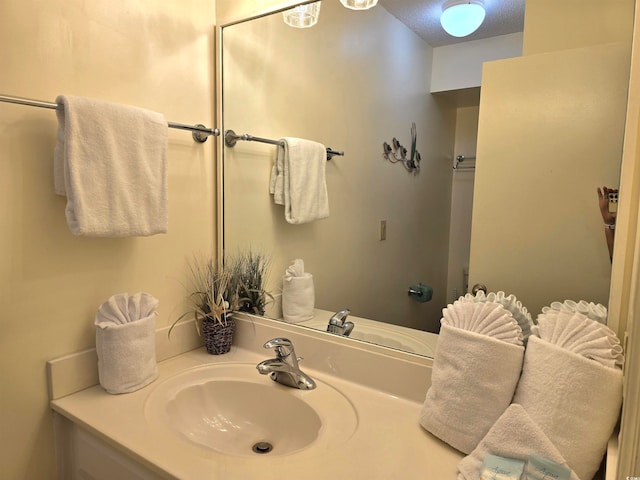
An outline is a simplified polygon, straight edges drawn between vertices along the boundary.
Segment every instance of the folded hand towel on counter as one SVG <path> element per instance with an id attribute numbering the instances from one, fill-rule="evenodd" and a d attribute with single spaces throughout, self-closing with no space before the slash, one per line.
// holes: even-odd
<path id="1" fill-rule="evenodd" d="M 167 138 L 167 123 L 161 114 L 130 106 L 114 104 L 81 97 L 67 96 L 58 96 L 56 102 L 65 108 L 57 110 L 58 125 L 57 140 L 54 155 L 54 184 L 56 193 L 68 197 L 65 212 L 69 228 L 76 235 L 107 237 L 145 236 L 167 232 L 167 169 L 166 160 Z"/>
<path id="2" fill-rule="evenodd" d="M 282 302 L 283 319 L 287 322 L 292 323 L 296 323 L 312 319 L 314 315 L 315 297 L 315 292 L 313 278 L 311 274 L 304 271 L 304 263 L 302 259 L 296 259 L 292 265 L 288 267 L 283 277 Z"/>
<path id="3" fill-rule="evenodd" d="M 622 401 L 622 369 L 608 367 L 540 339 L 532 334 L 527 345 L 522 374 L 512 401 L 521 405 L 530 417 L 541 429 L 558 450 L 572 470 L 582 479 L 591 479 L 598 469 L 617 421 Z"/>
<path id="4" fill-rule="evenodd" d="M 420 423 L 425 429 L 460 451 L 468 454 L 472 451 L 510 404 L 520 374 L 525 347 L 500 340 L 484 335 L 443 324 L 440 332 L 433 365 L 431 384 L 421 411 Z"/>
<path id="5" fill-rule="evenodd" d="M 272 168 L 270 187 L 270 191 L 274 196 L 274 203 L 285 206 L 285 217 L 287 222 L 293 224 L 302 224 L 329 217 L 329 207 L 325 173 L 326 169 L 326 149 L 324 145 L 313 141 L 290 137 L 281 139 L 284 143 L 284 147 L 277 147 L 276 160 Z"/>
<path id="6" fill-rule="evenodd" d="M 99 382 L 108 393 L 116 394 L 132 392 L 141 388 L 155 380 L 158 375 L 155 347 L 155 319 L 158 300 L 146 293 L 139 293 L 133 296 L 123 293 L 111 297 L 99 307 L 95 320 L 96 330 L 96 348 L 98 359 Z"/>
<path id="7" fill-rule="evenodd" d="M 480 480 L 480 471 L 485 455 L 490 454 L 516 459 L 525 460 L 532 454 L 539 455 L 563 466 L 567 466 L 567 463 L 558 450 L 520 405 L 512 403 L 491 428 L 487 434 L 473 451 L 459 463 L 457 480 Z M 571 480 L 580 480 L 572 471 Z"/>

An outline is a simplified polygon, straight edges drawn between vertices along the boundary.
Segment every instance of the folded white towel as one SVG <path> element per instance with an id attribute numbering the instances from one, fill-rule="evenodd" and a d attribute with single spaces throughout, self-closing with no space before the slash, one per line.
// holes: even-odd
<path id="1" fill-rule="evenodd" d="M 551 310 L 538 316 L 537 320 L 538 324 L 531 330 L 539 337 L 547 342 L 596 361 L 607 367 L 622 367 L 623 361 L 622 347 L 616 334 L 604 324 L 589 318 L 583 314 L 571 311 L 557 310 Z"/>
<path id="2" fill-rule="evenodd" d="M 576 302 L 572 300 L 565 300 L 564 302 L 554 301 L 548 306 L 542 307 L 542 313 L 548 313 L 552 311 L 578 312 L 585 315 L 589 318 L 605 325 L 607 321 L 607 308 L 600 304 L 595 304 L 592 302 L 587 302 L 583 300 Z"/>
<path id="3" fill-rule="evenodd" d="M 287 322 L 294 323 L 312 319 L 314 317 L 315 295 L 313 275 L 304 271 L 304 263 L 302 259 L 296 259 L 292 265 L 288 267 L 283 277 L 282 302 L 283 319 Z"/>
<path id="4" fill-rule="evenodd" d="M 458 464 L 458 480 L 480 480 L 480 471 L 485 455 L 490 454 L 522 460 L 526 460 L 531 454 L 537 454 L 563 466 L 569 466 L 561 454 L 536 423 L 532 421 L 524 409 L 519 404 L 511 404 L 496 422 L 474 450 Z M 572 471 L 571 480 L 580 480 Z"/>
<path id="5" fill-rule="evenodd" d="M 98 359 L 98 369 L 100 385 L 109 393 L 116 394 L 132 392 L 146 386 L 158 377 L 155 349 L 155 319 L 158 300 L 146 293 L 139 293 L 133 296 L 123 293 L 111 297 L 99 307 L 95 320 L 96 330 L 96 348 Z"/>
<path id="6" fill-rule="evenodd" d="M 534 324 L 532 317 L 528 310 L 513 294 L 507 295 L 502 291 L 485 293 L 481 290 L 474 295 L 469 293 L 459 298 L 459 301 L 474 302 L 492 302 L 501 304 L 511 313 L 522 330 L 523 340 L 525 344 L 531 332 L 531 328 Z"/>
<path id="7" fill-rule="evenodd" d="M 512 402 L 521 404 L 532 420 L 537 424 L 566 460 L 570 468 L 582 479 L 591 479 L 597 471 L 618 418 L 622 400 L 622 369 L 606 367 L 594 361 L 544 341 L 535 336 L 531 336 L 527 345 L 522 374 Z"/>
<path id="8" fill-rule="evenodd" d="M 56 102 L 65 108 L 57 110 L 58 125 L 57 140 L 54 155 L 54 183 L 56 194 L 67 196 L 66 217 L 69 228 L 75 235 L 117 237 L 150 235 L 167 232 L 167 169 L 166 160 L 167 138 L 167 123 L 161 114 L 134 107 L 109 103 L 80 97 L 58 96 Z"/>
<path id="9" fill-rule="evenodd" d="M 472 451 L 510 404 L 520 374 L 525 347 L 512 344 L 484 335 L 443 324 L 441 328 L 432 370 L 431 386 L 428 391 L 421 412 L 420 423 L 422 427 L 460 451 L 468 454 Z"/>
<path id="10" fill-rule="evenodd" d="M 500 340 L 517 345 L 523 345 L 523 338 L 522 331 L 512 314 L 508 311 L 500 304 L 492 302 L 468 302 L 461 300 L 457 300 L 442 310 L 443 316 L 441 320 L 441 324 L 456 327 L 468 331 L 484 335 Z"/>
<path id="11" fill-rule="evenodd" d="M 270 184 L 270 191 L 274 196 L 274 203 L 285 206 L 285 217 L 287 222 L 293 224 L 302 224 L 329 217 L 329 206 L 325 172 L 326 168 L 326 149 L 324 145 L 313 141 L 290 137 L 281 139 L 284 143 L 284 147 L 277 147 L 276 160 L 272 168 Z"/>

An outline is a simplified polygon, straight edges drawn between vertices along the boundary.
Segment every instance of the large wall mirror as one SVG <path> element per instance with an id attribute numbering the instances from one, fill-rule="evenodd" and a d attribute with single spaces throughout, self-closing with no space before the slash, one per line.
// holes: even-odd
<path id="1" fill-rule="evenodd" d="M 222 91 L 223 129 L 274 140 L 289 136 L 310 139 L 345 153 L 325 164 L 330 211 L 329 218 L 299 225 L 286 223 L 282 205 L 275 205 L 268 190 L 277 147 L 267 143 L 241 141 L 223 151 L 223 242 L 226 255 L 249 248 L 271 256 L 269 289 L 277 297 L 266 313 L 276 319 L 282 315 L 277 300 L 284 272 L 294 259 L 304 259 L 305 270 L 314 275 L 316 307 L 326 313 L 349 308 L 355 317 L 401 328 L 403 335 L 438 332 L 441 310 L 475 282 L 487 284 L 488 289 L 516 295 L 535 317 L 544 305 L 569 298 L 607 304 L 611 266 L 597 203 L 597 186 L 618 187 L 629 67 L 633 1 L 625 1 L 625 13 L 617 6 L 616 18 L 624 19 L 615 39 L 606 36 L 576 45 L 549 47 L 547 27 L 527 23 L 522 57 L 486 63 L 480 89 L 431 94 L 434 49 L 381 5 L 362 13 L 346 9 L 337 1 L 323 0 L 319 22 L 313 28 L 297 29 L 285 25 L 281 11 L 222 28 Z M 418 173 L 383 158 L 383 142 L 397 141 L 410 148 L 412 123 L 416 123 L 416 147 L 422 156 Z M 433 298 L 423 304 L 407 294 L 410 287 L 421 283 L 433 287 Z M 455 171 L 456 156 L 478 157 L 473 170 Z M 555 8 L 547 2 L 532 1 L 538 9 Z M 325 330 L 327 316 L 314 324 Z M 386 225 L 385 239 L 380 239 L 382 222 Z"/>

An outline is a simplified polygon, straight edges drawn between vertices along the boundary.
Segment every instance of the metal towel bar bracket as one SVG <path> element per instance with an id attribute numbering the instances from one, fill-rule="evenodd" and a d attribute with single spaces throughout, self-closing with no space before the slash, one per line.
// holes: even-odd
<path id="1" fill-rule="evenodd" d="M 211 129 L 201 124 L 191 125 L 173 122 L 166 122 L 169 128 L 188 130 L 192 131 L 192 138 L 199 143 L 205 143 L 209 136 L 220 136 L 220 130 L 216 128 Z M 0 93 L 0 102 L 2 102 L 53 109 L 62 109 L 62 106 L 56 103 L 11 96 L 1 95 Z"/>
<path id="2" fill-rule="evenodd" d="M 232 130 L 225 130 L 224 139 L 226 145 L 231 148 L 235 146 L 238 141 L 252 141 L 280 146 L 284 148 L 284 142 L 282 141 L 258 137 L 247 134 L 237 134 Z M 327 146 L 326 150 L 327 156 L 327 161 L 331 160 L 333 156 L 344 156 L 344 151 L 336 151 Z"/>

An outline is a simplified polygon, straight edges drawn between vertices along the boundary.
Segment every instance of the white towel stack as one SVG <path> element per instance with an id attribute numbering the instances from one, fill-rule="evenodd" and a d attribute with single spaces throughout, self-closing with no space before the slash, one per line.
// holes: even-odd
<path id="1" fill-rule="evenodd" d="M 285 206 L 285 217 L 287 222 L 293 224 L 302 224 L 329 217 L 329 207 L 325 173 L 327 160 L 325 146 L 313 141 L 290 137 L 281 139 L 284 143 L 284 147 L 277 147 L 276 160 L 272 169 L 270 185 L 270 193 L 274 195 L 274 203 Z"/>
<path id="2" fill-rule="evenodd" d="M 166 160 L 167 138 L 167 123 L 161 114 L 134 107 L 109 103 L 81 97 L 58 96 L 56 102 L 65 108 L 57 110 L 58 124 L 57 141 L 54 154 L 54 178 L 56 194 L 67 196 L 66 217 L 69 228 L 76 235 L 107 237 L 145 236 L 167 232 L 167 169 Z"/>
<path id="3" fill-rule="evenodd" d="M 532 317 L 528 310 L 513 294 L 507 295 L 502 291 L 485 293 L 480 290 L 474 295 L 469 293 L 459 298 L 460 301 L 473 302 L 492 302 L 501 304 L 509 311 L 510 311 L 520 326 L 525 344 L 531 332 L 531 328 L 534 324 Z"/>
<path id="4" fill-rule="evenodd" d="M 130 297 L 126 292 L 111 297 L 99 307 L 95 318 L 96 332 L 96 348 L 98 359 L 99 382 L 108 393 L 116 394 L 132 392 L 141 388 L 155 380 L 158 375 L 155 347 L 155 319 L 158 300 L 146 293 L 139 293 Z"/>
<path id="5" fill-rule="evenodd" d="M 619 340 L 613 330 L 577 311 L 579 302 L 554 302 L 553 307 L 546 308 L 532 328 L 524 355 L 522 370 L 513 395 L 512 403 L 478 443 L 474 451 L 460 462 L 458 480 L 478 480 L 483 457 L 487 454 L 523 459 L 533 452 L 572 469 L 572 480 L 591 479 L 598 469 L 609 439 L 617 421 L 622 400 L 622 351 Z M 466 399 L 495 394 L 491 382 L 486 387 L 474 386 L 473 392 L 463 385 L 453 393 Z M 491 361 L 503 363 L 502 353 L 495 350 Z M 601 313 L 600 307 L 590 308 L 588 303 L 582 302 L 581 308 Z M 440 339 L 432 374 L 436 380 L 436 365 L 440 351 Z M 476 297 L 465 298 L 470 306 L 476 304 Z M 467 369 L 467 365 L 458 363 L 457 369 Z M 442 348 L 456 348 L 456 345 L 448 345 Z M 450 352 L 452 360 L 456 357 Z"/>
<path id="6" fill-rule="evenodd" d="M 515 319 L 502 305 L 489 302 L 479 303 L 457 301 L 443 310 L 442 324 L 433 365 L 431 384 L 421 411 L 420 423 L 425 429 L 457 449 L 467 454 L 472 451 L 510 404 L 521 370 L 523 358 L 522 333 Z M 495 370 L 497 361 L 500 365 L 499 373 Z"/>
<path id="7" fill-rule="evenodd" d="M 288 267 L 283 277 L 282 302 L 283 319 L 287 322 L 292 323 L 296 323 L 312 319 L 314 317 L 315 295 L 313 276 L 304 270 L 304 263 L 302 259 L 296 259 L 291 266 Z"/>
<path id="8" fill-rule="evenodd" d="M 512 402 L 520 404 L 558 450 L 569 466 L 582 479 L 591 479 L 597 471 L 618 418 L 622 400 L 622 372 L 620 368 L 611 368 L 573 352 L 532 335 L 528 343 L 521 377 Z"/>

